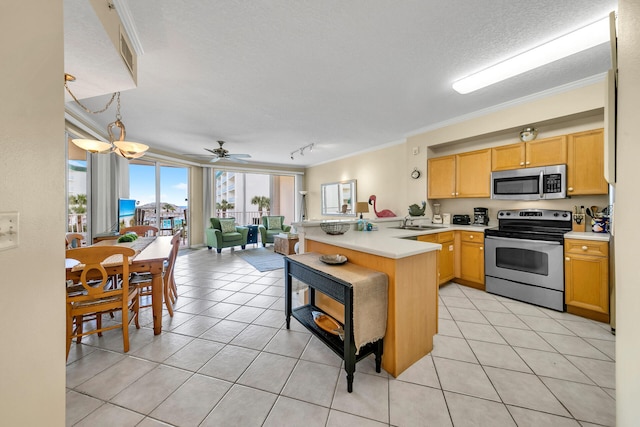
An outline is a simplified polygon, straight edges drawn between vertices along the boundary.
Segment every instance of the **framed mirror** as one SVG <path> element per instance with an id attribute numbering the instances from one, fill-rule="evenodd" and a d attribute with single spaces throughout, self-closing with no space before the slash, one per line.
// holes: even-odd
<path id="1" fill-rule="evenodd" d="M 356 194 L 356 179 L 339 182 L 321 184 L 321 214 L 327 216 L 356 216 L 355 205 L 357 199 Z"/>

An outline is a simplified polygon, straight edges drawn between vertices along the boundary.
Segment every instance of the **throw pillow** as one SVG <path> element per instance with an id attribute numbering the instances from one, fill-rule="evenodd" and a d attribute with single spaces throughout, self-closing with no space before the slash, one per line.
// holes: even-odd
<path id="1" fill-rule="evenodd" d="M 277 216 L 278 217 L 269 217 L 268 222 L 268 229 L 271 230 L 278 229 L 282 229 L 282 221 L 281 217 Z"/>
<path id="2" fill-rule="evenodd" d="M 222 233 L 226 233 L 235 232 L 236 230 L 235 224 L 235 220 L 233 219 L 220 219 L 219 222 L 220 220 L 221 229 Z"/>

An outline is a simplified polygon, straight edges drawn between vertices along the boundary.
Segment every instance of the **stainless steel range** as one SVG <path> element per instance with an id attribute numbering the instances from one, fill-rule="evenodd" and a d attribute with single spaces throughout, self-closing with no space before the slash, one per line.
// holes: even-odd
<path id="1" fill-rule="evenodd" d="M 502 210 L 498 212 L 499 227 L 485 230 L 485 285 L 488 292 L 564 312 L 564 261 L 563 248 L 564 234 L 572 230 L 571 211 L 533 209 L 522 210 Z"/>

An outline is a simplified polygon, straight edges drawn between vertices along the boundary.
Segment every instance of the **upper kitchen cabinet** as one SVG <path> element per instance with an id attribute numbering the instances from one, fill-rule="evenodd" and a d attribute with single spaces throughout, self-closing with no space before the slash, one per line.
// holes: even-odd
<path id="1" fill-rule="evenodd" d="M 491 170 L 495 171 L 563 164 L 567 164 L 567 138 L 564 134 L 560 136 L 553 137 L 532 141 L 513 144 L 491 148 Z"/>
<path id="2" fill-rule="evenodd" d="M 603 156 L 604 144 L 604 129 L 597 129 L 588 131 L 568 135 L 567 184 L 567 195 L 587 195 L 608 194 L 608 185 L 604 177 L 604 160 Z"/>
<path id="3" fill-rule="evenodd" d="M 428 199 L 457 198 L 473 198 L 490 197 L 491 153 L 491 148 L 432 159 L 428 159 Z"/>
<path id="4" fill-rule="evenodd" d="M 455 198 L 456 184 L 456 162 L 455 155 L 429 159 L 428 158 L 427 171 L 428 199 L 434 199 Z"/>

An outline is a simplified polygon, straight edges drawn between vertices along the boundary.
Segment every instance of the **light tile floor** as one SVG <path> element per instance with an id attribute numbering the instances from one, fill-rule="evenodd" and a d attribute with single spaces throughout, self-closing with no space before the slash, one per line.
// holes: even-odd
<path id="1" fill-rule="evenodd" d="M 143 329 L 131 328 L 129 353 L 123 354 L 121 332 L 117 330 L 84 339 L 82 345 L 73 345 L 67 364 L 67 425 L 82 426 L 331 426 L 572 426 L 615 425 L 615 341 L 608 325 L 506 299 L 450 282 L 440 288 L 439 333 L 434 340 L 434 350 L 395 379 L 385 372 L 378 374 L 371 356 L 357 364 L 353 394 L 346 391 L 346 376 L 340 359 L 293 320 L 291 331 L 284 328 L 283 269 L 260 273 L 233 252 L 225 249 L 222 254 L 204 250 L 182 250 L 177 260 L 175 272 L 179 295 L 174 318 L 164 315 L 162 335 L 152 335 L 150 309 L 142 310 Z"/>

